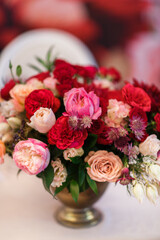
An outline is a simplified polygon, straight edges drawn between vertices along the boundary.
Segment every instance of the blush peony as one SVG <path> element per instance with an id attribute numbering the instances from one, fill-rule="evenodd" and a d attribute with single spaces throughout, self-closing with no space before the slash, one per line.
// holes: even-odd
<path id="1" fill-rule="evenodd" d="M 129 104 L 129 105 L 133 107 L 137 107 L 141 109 L 146 112 L 147 111 L 148 113 L 151 109 L 151 100 L 147 93 L 141 88 L 137 87 L 135 87 L 129 83 L 125 85 L 122 90 L 122 93 L 124 101 Z"/>
<path id="2" fill-rule="evenodd" d="M 69 148 L 77 148 L 75 149 L 82 147 L 84 143 L 84 140 L 87 138 L 88 134 L 86 130 L 84 128 L 83 132 L 82 130 L 73 130 L 69 125 L 68 121 L 68 117 L 60 116 L 62 117 L 58 118 L 55 124 L 48 133 L 48 142 L 52 145 L 56 145 L 57 147 L 58 148 L 63 150 Z"/>
<path id="3" fill-rule="evenodd" d="M 52 110 L 53 109 L 44 108 L 40 107 L 34 114 L 30 119 L 30 121 L 32 122 L 28 123 L 28 125 L 36 130 L 41 133 L 46 133 L 51 129 L 54 124 L 55 124 L 56 120 L 55 116 Z"/>
<path id="4" fill-rule="evenodd" d="M 111 152 L 108 152 L 104 150 L 100 150 L 96 152 L 91 151 L 88 155 L 85 159 L 85 160 L 90 166 L 90 168 L 87 168 L 87 172 L 91 179 L 92 179 L 98 182 L 107 182 L 105 181 L 112 182 L 116 182 L 121 175 L 121 172 L 123 168 L 123 165 L 121 160 L 118 156 Z"/>
<path id="5" fill-rule="evenodd" d="M 30 138 L 30 139 L 18 142 L 15 147 L 13 154 L 13 159 L 15 162 L 18 168 L 19 168 L 27 173 L 31 175 L 36 175 L 41 172 L 48 166 L 50 159 L 50 153 L 48 149 L 46 144 L 41 141 L 34 139 Z"/>

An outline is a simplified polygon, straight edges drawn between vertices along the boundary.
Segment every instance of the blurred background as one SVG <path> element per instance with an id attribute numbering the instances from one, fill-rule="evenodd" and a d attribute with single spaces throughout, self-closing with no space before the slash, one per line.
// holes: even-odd
<path id="1" fill-rule="evenodd" d="M 105 66 L 113 66 L 118 68 L 122 74 L 123 78 L 128 80 L 129 79 L 136 78 L 140 81 L 144 81 L 150 84 L 155 83 L 159 88 L 160 78 L 160 0 L 116 0 L 112 1 L 108 0 L 29 0 L 0 0 L 0 51 L 13 39 L 19 34 L 28 30 L 40 28 L 60 29 L 72 33 L 83 41 L 90 48 L 99 64 Z"/>

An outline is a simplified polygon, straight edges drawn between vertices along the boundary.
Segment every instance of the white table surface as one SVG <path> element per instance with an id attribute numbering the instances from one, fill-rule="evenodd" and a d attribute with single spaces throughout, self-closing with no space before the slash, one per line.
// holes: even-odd
<path id="1" fill-rule="evenodd" d="M 5 240 L 56 240 L 54 239 L 63 240 L 91 240 L 130 240 L 160 240 L 160 205 L 159 203 L 155 206 L 146 201 L 141 206 L 136 199 L 130 197 L 127 192 L 125 187 L 118 185 L 111 184 L 103 196 L 95 206 L 104 213 L 104 219 L 99 225 L 86 229 L 71 229 L 63 227 L 56 222 L 53 216 L 58 207 L 61 205 L 57 200 L 52 199 L 52 196 L 45 191 L 43 186 L 41 180 L 34 176 L 30 176 L 25 173 L 21 173 L 18 177 L 16 175 L 17 169 L 12 160 L 7 160 L 6 165 L 1 165 L 0 168 L 0 239 Z"/>

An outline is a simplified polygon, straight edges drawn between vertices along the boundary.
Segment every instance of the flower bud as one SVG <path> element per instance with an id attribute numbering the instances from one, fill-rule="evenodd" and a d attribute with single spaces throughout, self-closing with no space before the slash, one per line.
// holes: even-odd
<path id="1" fill-rule="evenodd" d="M 146 188 L 146 193 L 147 197 L 151 202 L 155 204 L 158 197 L 158 191 L 156 186 L 152 184 L 147 187 Z"/>
<path id="2" fill-rule="evenodd" d="M 160 166 L 156 164 L 151 164 L 153 165 L 150 165 L 148 170 L 149 176 L 153 179 L 160 181 Z"/>
<path id="3" fill-rule="evenodd" d="M 16 129 L 20 127 L 21 123 L 21 120 L 19 118 L 15 117 L 11 117 L 8 119 L 7 120 L 8 123 L 12 129 Z"/>
<path id="4" fill-rule="evenodd" d="M 2 142 L 7 143 L 12 141 L 13 139 L 13 133 L 11 131 L 3 135 L 2 140 Z"/>
<path id="5" fill-rule="evenodd" d="M 132 192 L 134 196 L 135 196 L 140 203 L 142 203 L 144 196 L 144 185 L 140 183 L 136 183 L 133 187 Z"/>
<path id="6" fill-rule="evenodd" d="M 0 137 L 1 137 L 5 134 L 10 130 L 10 127 L 8 123 L 3 122 L 1 123 L 0 124 Z"/>

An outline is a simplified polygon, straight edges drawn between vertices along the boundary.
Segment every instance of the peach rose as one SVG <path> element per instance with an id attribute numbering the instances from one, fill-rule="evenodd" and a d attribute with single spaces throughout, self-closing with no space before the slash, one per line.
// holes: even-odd
<path id="1" fill-rule="evenodd" d="M 86 160 L 90 166 L 90 168 L 87 168 L 87 172 L 91 179 L 92 179 L 98 182 L 107 182 L 105 181 L 112 182 L 116 182 L 117 180 L 121 175 L 121 173 L 123 166 L 121 159 L 118 156 L 111 152 L 108 152 L 104 150 L 100 150 L 96 152 L 90 152 L 88 156 L 85 158 L 85 162 Z"/>
<path id="2" fill-rule="evenodd" d="M 0 163 L 1 165 L 4 161 L 4 156 L 6 149 L 4 144 L 0 139 Z"/>
<path id="3" fill-rule="evenodd" d="M 28 125 L 36 130 L 41 133 L 47 133 L 52 127 L 55 124 L 56 120 L 55 115 L 52 110 L 53 109 L 44 108 L 40 107 L 34 114 L 30 119 L 30 121 L 32 122 L 28 123 Z"/>
<path id="4" fill-rule="evenodd" d="M 13 100 L 13 101 L 16 111 L 21 112 L 24 110 L 24 106 L 26 97 L 34 90 L 36 89 L 35 87 L 29 84 L 16 84 L 15 87 L 13 87 L 10 91 L 10 95 Z"/>

